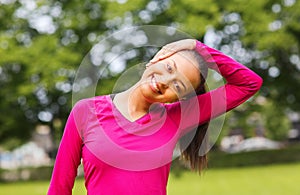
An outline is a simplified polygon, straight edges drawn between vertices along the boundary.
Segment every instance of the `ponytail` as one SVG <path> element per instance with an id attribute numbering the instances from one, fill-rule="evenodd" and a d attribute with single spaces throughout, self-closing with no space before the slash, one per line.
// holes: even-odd
<path id="1" fill-rule="evenodd" d="M 180 148 L 184 148 L 183 143 L 186 143 L 183 141 L 192 135 L 188 135 L 190 134 L 196 134 L 192 136 L 194 137 L 193 138 L 189 145 L 181 152 L 181 159 L 192 169 L 190 170 L 196 171 L 200 173 L 203 169 L 207 168 L 207 164 L 208 160 L 207 157 L 206 152 L 209 146 L 208 137 L 209 136 L 206 136 L 209 124 L 208 122 L 203 124 L 202 124 L 197 127 L 196 133 L 193 131 L 182 137 L 179 143 Z M 206 93 L 206 90 L 203 84 L 199 89 L 200 89 L 197 94 L 198 95 Z"/>
<path id="2" fill-rule="evenodd" d="M 198 126 L 195 134 L 195 130 L 191 132 L 182 137 L 179 142 L 179 146 L 181 150 L 181 159 L 186 163 L 187 163 L 191 170 L 196 171 L 200 173 L 203 169 L 207 168 L 207 163 L 208 161 L 206 153 L 208 149 L 209 145 L 209 143 L 208 136 L 206 136 L 208 127 L 209 126 L 209 122 L 208 122 Z M 188 50 L 193 56 L 196 60 L 198 64 L 201 74 L 200 78 L 201 80 L 199 86 L 195 90 L 196 94 L 199 95 L 206 93 L 205 80 L 208 70 L 206 63 L 204 60 L 196 51 L 192 50 Z M 186 143 L 191 140 L 191 136 L 193 136 L 191 141 L 187 147 L 183 144 Z"/>

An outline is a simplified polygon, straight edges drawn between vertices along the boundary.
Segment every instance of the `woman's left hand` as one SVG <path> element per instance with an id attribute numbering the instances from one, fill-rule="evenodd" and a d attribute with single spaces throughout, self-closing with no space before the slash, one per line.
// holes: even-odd
<path id="1" fill-rule="evenodd" d="M 194 39 L 185 39 L 170 43 L 162 47 L 162 49 L 158 52 L 156 54 L 150 62 L 151 63 L 155 63 L 170 56 L 179 51 L 184 50 L 194 50 L 196 46 L 196 40 Z"/>

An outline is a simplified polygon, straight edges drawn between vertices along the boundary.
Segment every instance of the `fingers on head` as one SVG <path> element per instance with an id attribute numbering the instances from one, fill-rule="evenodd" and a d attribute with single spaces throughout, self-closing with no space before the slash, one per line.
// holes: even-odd
<path id="1" fill-rule="evenodd" d="M 154 63 L 158 61 L 166 58 L 170 56 L 171 56 L 174 52 L 175 54 L 174 49 L 171 48 L 170 45 L 169 46 L 168 44 L 164 46 L 160 49 L 162 50 L 159 50 L 153 58 L 153 59 L 149 61 L 152 63 Z"/>

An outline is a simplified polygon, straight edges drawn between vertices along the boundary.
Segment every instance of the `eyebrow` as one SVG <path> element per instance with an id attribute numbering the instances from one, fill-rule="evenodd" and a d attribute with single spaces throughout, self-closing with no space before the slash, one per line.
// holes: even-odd
<path id="1" fill-rule="evenodd" d="M 184 88 L 185 91 L 187 91 L 187 88 L 181 80 L 179 80 L 179 81 Z M 177 66 L 174 60 L 172 59 L 170 59 L 173 63 L 175 69 L 177 70 Z"/>

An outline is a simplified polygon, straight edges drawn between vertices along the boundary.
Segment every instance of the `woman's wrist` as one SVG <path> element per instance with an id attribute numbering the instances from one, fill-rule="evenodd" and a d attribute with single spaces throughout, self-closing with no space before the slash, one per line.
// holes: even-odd
<path id="1" fill-rule="evenodd" d="M 188 46 L 189 44 L 189 47 L 185 49 L 191 50 L 195 50 L 197 46 L 197 39 L 187 39 L 184 41 L 188 41 L 189 42 Z"/>
<path id="2" fill-rule="evenodd" d="M 215 60 L 214 61 L 213 55 L 217 53 L 221 53 L 219 51 L 217 52 L 211 52 L 213 51 L 217 51 L 209 47 L 200 41 L 196 40 L 195 49 L 195 50 L 203 59 L 206 63 L 207 67 L 214 70 L 218 72 L 218 65 Z"/>

